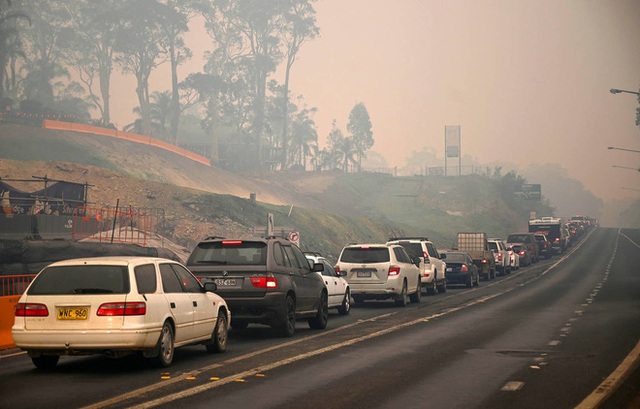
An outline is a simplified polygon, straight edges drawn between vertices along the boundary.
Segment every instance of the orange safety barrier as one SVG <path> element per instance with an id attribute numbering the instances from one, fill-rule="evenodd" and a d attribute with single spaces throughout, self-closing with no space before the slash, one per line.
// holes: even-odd
<path id="1" fill-rule="evenodd" d="M 177 154 L 208 166 L 211 166 L 210 160 L 204 156 L 191 152 L 179 147 L 152 137 L 128 132 L 119 131 L 115 129 L 106 128 L 76 123 L 53 120 L 46 119 L 42 121 L 42 127 L 46 129 L 71 131 L 76 132 L 87 133 L 127 140 L 132 142 L 154 146 Z"/>
<path id="2" fill-rule="evenodd" d="M 12 275 L 0 276 L 0 349 L 11 348 L 15 346 L 11 333 L 11 328 L 14 322 L 14 309 L 21 295 L 35 276 L 35 274 L 28 274 L 26 275 Z"/>

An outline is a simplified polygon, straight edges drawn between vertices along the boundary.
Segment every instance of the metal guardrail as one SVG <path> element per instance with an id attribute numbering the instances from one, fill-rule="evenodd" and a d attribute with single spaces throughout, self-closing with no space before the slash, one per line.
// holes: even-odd
<path id="1" fill-rule="evenodd" d="M 0 275 L 0 296 L 11 296 L 20 295 L 23 293 L 34 278 L 37 274 L 21 274 L 17 275 Z"/>

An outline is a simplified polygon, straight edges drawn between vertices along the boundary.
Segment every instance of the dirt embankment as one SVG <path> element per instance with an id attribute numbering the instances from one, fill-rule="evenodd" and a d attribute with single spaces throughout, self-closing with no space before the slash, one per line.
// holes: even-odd
<path id="1" fill-rule="evenodd" d="M 197 205 L 209 194 L 224 194 L 248 199 L 254 193 L 258 202 L 328 210 L 338 208 L 332 195 L 324 194 L 339 174 L 311 174 L 303 172 L 299 174 L 288 174 L 286 178 L 276 173 L 266 173 L 258 175 L 239 175 L 214 167 L 209 167 L 161 149 L 107 137 L 11 125 L 0 125 L 0 178 L 35 180 L 34 176 L 89 184 L 88 199 L 93 205 L 115 207 L 118 200 L 120 205 L 158 209 L 163 209 L 166 223 L 162 232 L 186 247 L 191 246 L 206 235 L 236 236 L 248 234 L 251 227 L 220 214 L 214 216 L 202 213 Z M 8 182 L 25 191 L 34 191 L 44 187 L 35 183 Z"/>

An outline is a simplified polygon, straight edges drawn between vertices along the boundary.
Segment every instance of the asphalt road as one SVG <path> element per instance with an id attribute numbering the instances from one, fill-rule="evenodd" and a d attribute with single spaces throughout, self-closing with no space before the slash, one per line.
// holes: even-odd
<path id="1" fill-rule="evenodd" d="M 301 320 L 294 338 L 277 338 L 268 328 L 257 326 L 231 334 L 227 353 L 211 356 L 200 346 L 179 349 L 169 370 L 160 370 L 135 357 L 112 360 L 101 357 L 62 357 L 54 372 L 37 371 L 23 353 L 0 356 L 0 408 L 82 407 L 265 408 L 574 408 L 587 398 L 587 407 L 612 392 L 602 407 L 624 407 L 632 404 L 637 395 L 637 370 L 617 392 L 610 387 L 591 401 L 604 380 L 617 369 L 640 339 L 640 230 L 599 229 L 567 254 L 543 261 L 472 289 L 452 288 L 447 293 L 423 298 L 421 303 L 398 309 L 392 302 L 370 302 L 354 307 L 348 317 L 332 312 L 327 330 L 313 331 Z"/>

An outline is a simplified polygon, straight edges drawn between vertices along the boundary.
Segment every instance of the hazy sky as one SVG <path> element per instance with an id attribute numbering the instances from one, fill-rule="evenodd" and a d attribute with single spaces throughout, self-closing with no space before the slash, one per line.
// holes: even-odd
<path id="1" fill-rule="evenodd" d="M 471 155 L 481 163 L 501 161 L 514 163 L 523 168 L 530 163 L 561 163 L 568 171 L 569 176 L 582 181 L 586 189 L 604 199 L 639 196 L 640 182 L 640 172 L 611 166 L 639 167 L 640 153 L 607 149 L 607 145 L 640 151 L 640 128 L 635 125 L 636 96 L 629 94 L 610 94 L 610 87 L 638 91 L 640 84 L 640 0 L 399 0 L 320 0 L 315 4 L 321 37 L 303 46 L 292 73 L 291 90 L 294 95 L 303 95 L 307 104 L 319 108 L 315 118 L 322 148 L 334 118 L 345 134 L 349 112 L 357 102 L 364 102 L 372 120 L 375 143 L 373 150 L 383 154 L 391 166 L 403 166 L 410 153 L 431 146 L 444 158 L 444 125 L 461 125 L 462 155 Z M 195 70 L 201 69 L 201 53 L 208 47 L 208 37 L 194 30 L 187 40 L 194 53 Z M 115 115 L 130 115 L 131 107 L 125 103 L 115 110 Z M 131 106 L 138 104 L 132 91 Z M 122 126 L 127 120 L 115 118 Z M 437 166 L 443 163 L 424 163 L 429 166 Z"/>

